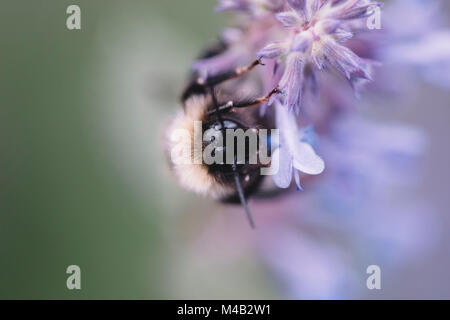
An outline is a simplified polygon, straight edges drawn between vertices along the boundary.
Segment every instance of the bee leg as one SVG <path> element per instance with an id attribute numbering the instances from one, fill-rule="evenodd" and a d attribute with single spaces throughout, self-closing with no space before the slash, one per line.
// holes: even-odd
<path id="1" fill-rule="evenodd" d="M 278 88 L 279 87 L 275 87 L 268 95 L 255 99 L 255 100 L 242 101 L 236 102 L 230 101 L 226 104 L 219 107 L 217 111 L 224 112 L 228 111 L 234 108 L 244 108 L 253 106 L 257 106 L 265 102 L 269 101 L 272 96 L 281 92 Z M 207 113 L 210 114 L 216 112 L 216 110 L 212 110 Z"/>
<path id="2" fill-rule="evenodd" d="M 264 65 L 261 60 L 262 59 L 257 59 L 252 63 L 248 66 L 236 68 L 235 70 L 222 73 L 210 77 L 204 78 L 200 77 L 192 80 L 183 92 L 181 99 L 182 102 L 186 101 L 189 97 L 195 94 L 204 94 L 208 91 L 207 89 L 215 86 L 225 81 L 233 79 L 238 78 L 250 71 L 258 65 Z"/>
<path id="3" fill-rule="evenodd" d="M 271 97 L 275 94 L 277 94 L 281 92 L 278 88 L 278 86 L 270 91 L 270 93 L 265 96 L 255 99 L 256 100 L 244 101 L 238 102 L 233 104 L 233 107 L 238 108 L 242 108 L 260 105 L 261 104 L 270 100 Z"/>
<path id="4" fill-rule="evenodd" d="M 239 67 L 232 71 L 226 72 L 209 77 L 205 78 L 199 77 L 196 82 L 199 85 L 207 87 L 212 87 L 228 80 L 234 79 L 240 77 L 245 74 L 251 71 L 255 67 L 259 65 L 264 65 L 261 60 L 262 59 L 258 59 L 249 65 L 244 67 Z"/>

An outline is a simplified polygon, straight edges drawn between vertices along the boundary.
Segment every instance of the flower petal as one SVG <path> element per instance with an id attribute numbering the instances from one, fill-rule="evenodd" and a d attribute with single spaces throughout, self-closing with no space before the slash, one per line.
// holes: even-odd
<path id="1" fill-rule="evenodd" d="M 295 10 L 301 19 L 306 20 L 306 0 L 287 0 L 288 5 L 294 10 Z"/>
<path id="2" fill-rule="evenodd" d="M 294 150 L 294 157 L 293 164 L 295 168 L 305 173 L 314 175 L 322 173 L 325 167 L 324 161 L 318 156 L 310 145 L 303 142 L 299 142 Z"/>
<path id="3" fill-rule="evenodd" d="M 328 40 L 323 42 L 323 51 L 324 55 L 329 63 L 336 69 L 344 75 L 349 81 L 353 82 L 359 79 L 371 80 L 370 69 L 366 63 L 348 48 L 337 43 L 333 40 Z"/>
<path id="4" fill-rule="evenodd" d="M 300 182 L 300 178 L 299 171 L 296 169 L 292 170 L 294 171 L 294 175 L 296 186 L 297 186 L 297 190 L 299 190 L 303 191 L 303 189 Z"/>
<path id="5" fill-rule="evenodd" d="M 317 24 L 315 27 L 315 31 L 319 34 L 325 33 L 326 34 L 332 34 L 336 32 L 341 23 L 341 21 L 337 20 L 327 19 L 317 23 Z"/>
<path id="6" fill-rule="evenodd" d="M 297 11 L 304 11 L 306 7 L 306 0 L 287 0 L 287 2 L 291 8 Z"/>
<path id="7" fill-rule="evenodd" d="M 383 4 L 376 2 L 374 2 L 364 5 L 350 8 L 342 11 L 335 15 L 333 16 L 337 18 L 337 19 L 344 20 L 358 19 L 362 18 L 367 17 L 373 14 L 373 10 L 368 10 L 375 7 L 379 7 Z"/>
<path id="8" fill-rule="evenodd" d="M 262 49 L 257 53 L 257 56 L 261 58 L 273 59 L 277 58 L 283 54 L 284 54 L 286 50 L 286 46 L 284 42 L 275 42 L 269 44 Z"/>
<path id="9" fill-rule="evenodd" d="M 271 161 L 272 161 L 272 166 L 276 166 L 278 163 L 278 170 L 275 171 L 272 177 L 274 182 L 278 187 L 283 188 L 287 188 L 290 186 L 292 179 L 292 159 L 286 147 L 282 146 L 277 149 L 273 153 Z"/>
<path id="10" fill-rule="evenodd" d="M 295 51 L 304 52 L 309 48 L 312 43 L 312 39 L 310 35 L 310 33 L 304 32 L 302 32 L 295 36 L 291 49 L 291 51 Z"/>
<path id="11" fill-rule="evenodd" d="M 339 28 L 333 34 L 334 38 L 339 42 L 341 43 L 346 41 L 350 39 L 354 36 L 352 32 Z"/>
<path id="12" fill-rule="evenodd" d="M 287 96 L 285 100 L 285 104 L 289 110 L 297 110 L 300 106 L 301 100 L 303 79 L 304 63 L 303 57 L 298 54 L 294 53 L 289 55 L 286 66 L 286 69 L 280 82 L 280 88 L 286 92 Z"/>
<path id="13" fill-rule="evenodd" d="M 281 149 L 284 149 L 293 159 L 293 167 L 307 174 L 320 174 L 324 169 L 324 162 L 314 151 L 310 144 L 300 141 L 302 136 L 300 135 L 295 118 L 292 113 L 278 103 L 276 105 L 276 122 L 280 132 L 280 137 Z"/>
<path id="14" fill-rule="evenodd" d="M 289 28 L 295 27 L 300 22 L 297 15 L 292 11 L 288 11 L 286 12 L 282 12 L 278 13 L 275 15 L 276 19 L 280 21 L 283 25 L 284 27 Z"/>
<path id="15" fill-rule="evenodd" d="M 309 0 L 311 13 L 311 16 L 314 16 L 320 8 L 321 4 L 323 1 L 317 0 Z"/>

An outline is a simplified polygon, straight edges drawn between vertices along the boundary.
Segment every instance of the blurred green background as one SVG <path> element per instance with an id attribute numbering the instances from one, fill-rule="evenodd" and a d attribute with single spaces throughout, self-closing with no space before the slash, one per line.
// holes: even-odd
<path id="1" fill-rule="evenodd" d="M 230 290 L 225 284 L 209 296 L 207 282 L 214 282 L 213 276 L 220 276 L 231 287 L 240 281 L 239 266 L 224 266 L 208 277 L 201 268 L 191 275 L 189 261 L 184 261 L 182 244 L 188 235 L 196 232 L 195 226 L 188 226 L 176 212 L 196 211 L 192 198 L 179 190 L 167 175 L 164 157 L 160 148 L 162 119 L 175 110 L 179 93 L 192 60 L 207 39 L 214 40 L 227 17 L 212 14 L 216 2 L 203 0 L 179 1 L 121 1 L 10 0 L 0 2 L 0 86 L 2 101 L 0 120 L 1 153 L 0 278 L 0 298 L 186 298 L 223 296 Z M 258 292 L 261 288 L 271 296 L 251 260 L 242 262 L 251 278 L 262 284 L 233 293 L 237 297 Z M 82 290 L 67 290 L 65 269 L 72 264 L 81 266 Z M 81 30 L 68 31 L 66 27 L 66 9 L 71 3 L 81 6 Z M 203 277 L 205 292 L 195 292 L 196 277 Z M 201 206 L 207 212 L 211 202 Z"/>
<path id="2" fill-rule="evenodd" d="M 178 97 L 192 60 L 207 43 L 215 40 L 222 27 L 228 24 L 228 14 L 213 14 L 216 0 L 169 1 L 149 0 L 72 0 L 2 0 L 0 11 L 0 148 L 0 298 L 120 299 L 209 298 L 279 298 L 280 294 L 264 267 L 252 253 L 237 256 L 231 261 L 216 254 L 228 249 L 226 257 L 241 249 L 239 230 L 237 239 L 220 239 L 224 247 L 201 246 L 209 239 L 197 236 L 209 227 L 211 212 L 218 218 L 233 215 L 242 220 L 244 232 L 248 231 L 241 210 L 227 210 L 210 201 L 201 199 L 179 189 L 168 172 L 162 148 L 162 129 L 168 117 L 177 107 Z M 441 90 L 421 87 L 426 93 L 406 110 L 381 109 L 382 116 L 391 119 L 405 120 L 426 129 L 431 135 L 431 151 L 427 156 L 423 195 L 440 207 L 445 225 L 450 225 L 448 214 L 448 185 L 443 185 L 450 171 L 430 170 L 448 165 L 449 151 L 434 157 L 448 142 L 448 95 Z M 399 297 L 407 292 L 412 279 L 428 264 L 435 272 L 428 272 L 430 291 L 442 282 L 437 275 L 448 274 L 448 264 L 439 264 L 435 258 L 396 272 L 391 282 L 390 297 Z M 81 6 L 81 30 L 68 31 L 66 27 L 66 9 L 71 3 Z M 68 290 L 66 268 L 73 264 L 81 266 L 82 290 Z M 436 256 L 448 262 L 447 242 L 436 251 Z M 429 96 L 434 97 L 435 113 L 425 112 L 423 106 L 429 104 Z M 436 294 L 447 295 L 448 288 L 442 288 Z"/>

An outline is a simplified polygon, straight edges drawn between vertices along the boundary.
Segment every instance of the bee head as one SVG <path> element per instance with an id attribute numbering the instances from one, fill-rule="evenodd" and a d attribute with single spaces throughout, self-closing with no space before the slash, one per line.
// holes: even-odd
<path id="1" fill-rule="evenodd" d="M 255 189 L 261 178 L 259 171 L 259 164 L 249 162 L 257 156 L 259 142 L 257 125 L 251 121 L 252 115 L 244 112 L 221 112 L 220 119 L 216 113 L 207 112 L 214 108 L 210 97 L 197 95 L 190 98 L 186 101 L 183 110 L 180 110 L 172 120 L 166 132 L 166 152 L 169 158 L 170 167 L 181 186 L 197 193 L 220 200 L 225 200 L 233 202 L 238 202 L 235 174 L 237 172 L 245 194 L 248 195 Z M 181 132 L 186 133 L 186 138 L 181 139 L 174 133 Z M 174 161 L 175 156 L 182 157 L 181 161 Z M 232 147 L 229 146 L 232 139 L 234 143 Z M 196 146 L 200 146 L 200 150 L 196 150 Z"/>

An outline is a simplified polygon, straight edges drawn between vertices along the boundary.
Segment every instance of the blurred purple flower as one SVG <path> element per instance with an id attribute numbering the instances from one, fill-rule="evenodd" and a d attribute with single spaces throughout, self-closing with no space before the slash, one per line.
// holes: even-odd
<path id="1" fill-rule="evenodd" d="M 320 153 L 328 167 L 320 181 L 308 180 L 308 192 L 285 199 L 282 205 L 264 203 L 258 210 L 258 225 L 263 229 L 256 245 L 262 258 L 291 298 L 337 298 L 360 297 L 365 277 L 365 267 L 374 262 L 385 265 L 401 263 L 423 253 L 439 237 L 439 229 L 432 217 L 432 209 L 428 204 L 422 206 L 410 198 L 408 207 L 392 201 L 391 193 L 394 186 L 406 187 L 413 185 L 418 176 L 417 160 L 425 152 L 426 140 L 421 132 L 408 126 L 369 121 L 355 115 L 355 111 L 362 103 L 353 96 L 364 84 L 371 82 L 367 89 L 380 95 L 380 88 L 394 86 L 401 75 L 405 76 L 407 70 L 415 70 L 426 79 L 445 87 L 450 87 L 450 31 L 442 26 L 437 1 L 415 0 L 392 0 L 383 9 L 382 30 L 369 30 L 366 25 L 367 19 L 381 3 L 369 0 L 285 0 L 268 7 L 269 1 L 247 0 L 221 0 L 219 6 L 220 10 L 234 10 L 244 14 L 243 25 L 238 37 L 226 37 L 229 49 L 215 60 L 198 61 L 203 69 L 213 72 L 247 63 L 256 57 L 265 59 L 266 67 L 260 69 L 263 89 L 267 91 L 278 85 L 283 92 L 262 108 L 262 114 L 266 109 L 276 116 L 276 125 L 280 130 L 280 140 L 271 160 L 279 163 L 279 169 L 273 180 L 278 187 L 287 188 L 292 184 L 292 176 L 300 189 L 300 173 L 317 174 L 324 170 L 324 162 L 315 152 L 316 140 L 320 140 Z M 384 64 L 374 70 L 375 60 Z M 300 129 L 312 123 L 315 129 Z"/>
<path id="2" fill-rule="evenodd" d="M 280 8 L 283 4 L 283 0 L 219 0 L 219 4 L 216 10 L 220 12 L 221 11 L 235 11 L 240 12 L 238 11 L 250 13 L 254 15 L 257 15 L 264 12 L 271 11 L 275 11 Z"/>

